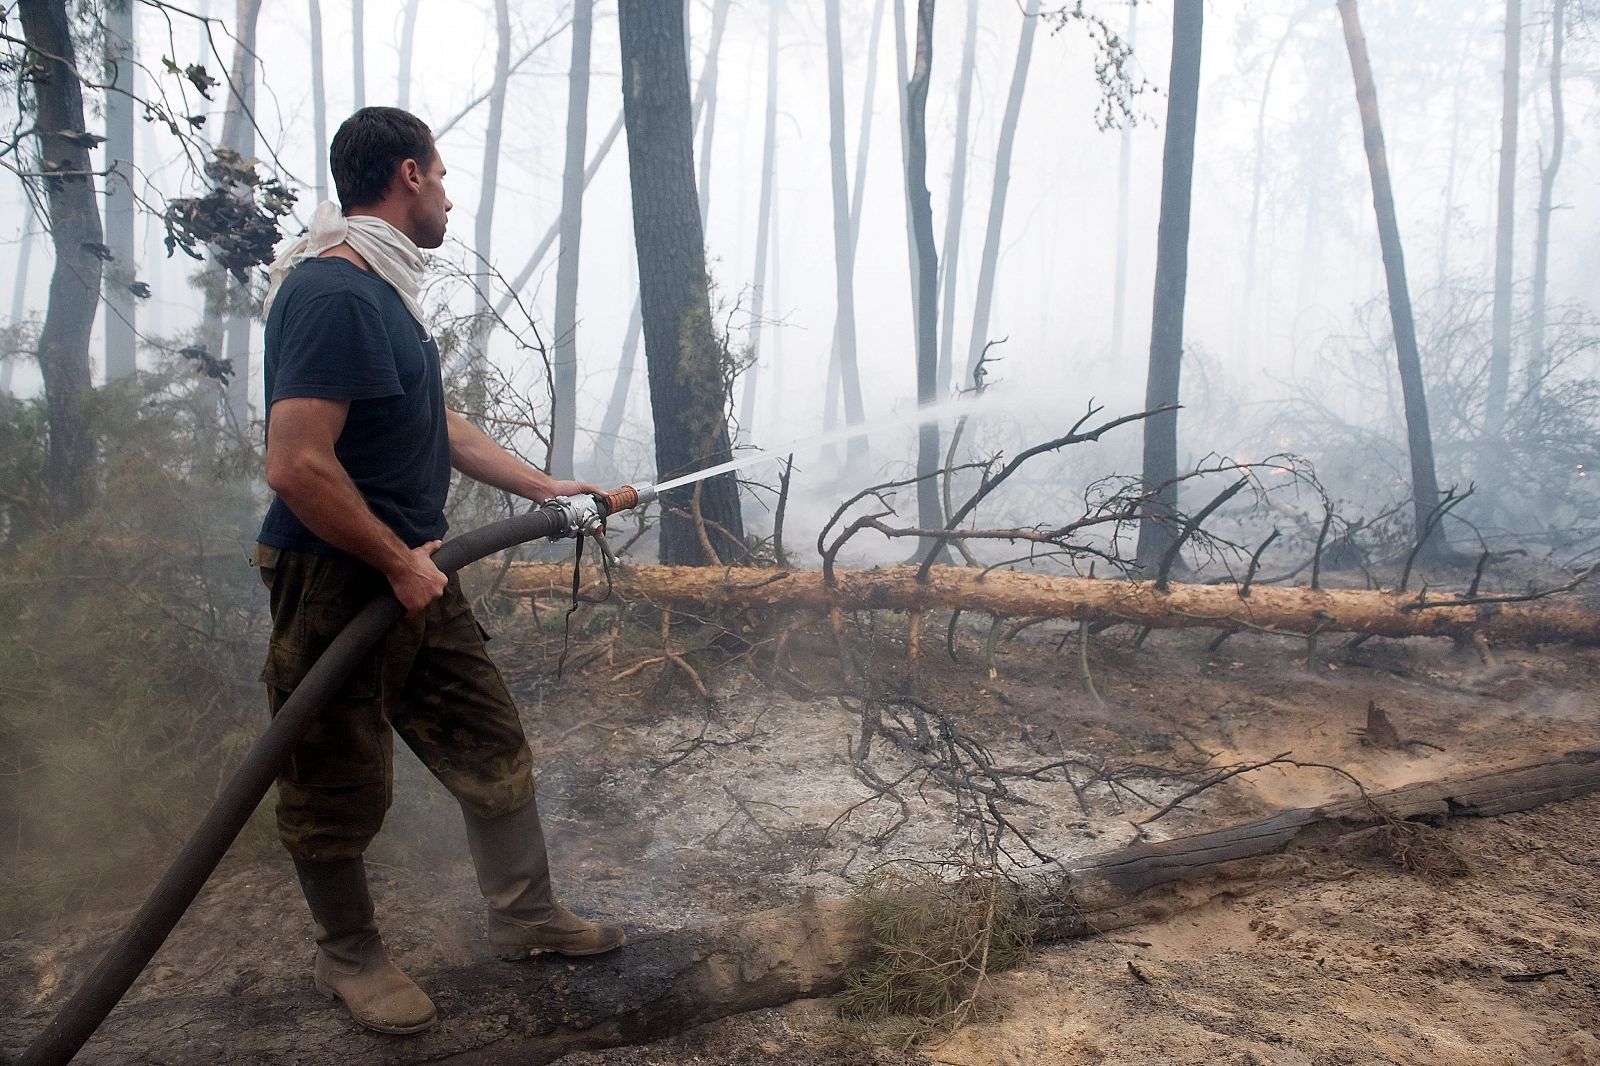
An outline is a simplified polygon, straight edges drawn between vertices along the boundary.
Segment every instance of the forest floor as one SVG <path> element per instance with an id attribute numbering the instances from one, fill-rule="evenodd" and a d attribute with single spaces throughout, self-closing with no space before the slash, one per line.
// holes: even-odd
<path id="1" fill-rule="evenodd" d="M 944 1039 L 905 1052 L 840 1024 L 832 1000 L 813 1000 L 724 1019 L 649 1046 L 570 1054 L 571 1066 L 780 1064 L 1375 1063 L 1600 1063 L 1600 796 L 1441 830 L 1466 872 L 1445 879 L 1422 877 L 1362 848 L 1311 856 L 1250 895 L 1208 893 L 1174 918 L 1073 943 L 1039 946 L 1023 965 L 994 979 L 980 1018 Z M 1304 642 L 1240 635 L 1211 652 L 1209 632 L 1155 633 L 1141 648 L 1117 630 L 1095 637 L 1088 656 L 1103 705 L 1083 692 L 1073 635 L 1041 625 L 1000 646 L 993 678 L 982 663 L 981 634 L 962 632 L 956 663 L 931 625 L 915 680 L 905 678 L 902 619 L 886 614 L 847 634 L 882 690 L 914 691 L 1009 768 L 1077 759 L 1074 779 L 1020 780 L 1004 809 L 1036 850 L 1064 861 L 1131 842 L 1198 831 L 1350 793 L 1349 783 L 1326 769 L 1272 766 L 1233 778 L 1138 829 L 1201 768 L 1292 757 L 1342 768 L 1372 790 L 1525 762 L 1594 743 L 1600 712 L 1600 650 L 1497 648 L 1490 663 L 1443 640 L 1375 641 L 1347 652 L 1328 639 L 1308 671 Z M 554 678 L 562 641 L 553 614 L 536 626 L 524 614 L 500 624 L 494 650 L 521 701 L 539 764 L 541 801 L 561 895 L 574 910 L 624 924 L 633 936 L 702 925 L 812 896 L 844 896 L 884 861 L 941 857 L 962 845 L 951 795 L 915 776 L 903 788 L 910 820 L 863 783 L 851 747 L 862 725 L 861 707 L 819 694 L 854 687 L 824 626 L 791 642 L 794 673 L 815 691 L 770 680 L 764 665 L 696 658 L 709 700 L 675 667 L 653 662 L 649 635 L 624 636 L 610 655 Z M 271 818 L 263 813 L 80 1062 L 432 1062 L 481 1019 L 471 996 L 440 998 L 441 1024 L 425 1038 L 408 1041 L 361 1032 L 309 988 L 310 929 L 287 862 L 260 845 Z M 442 972 L 488 963 L 474 881 L 453 805 L 404 754 L 395 808 L 369 863 L 390 950 L 425 988 Z M 121 905 L 40 922 L 0 946 L 0 1054 L 22 1046 L 90 965 L 159 871 L 128 874 Z M 1385 708 L 1406 747 L 1383 750 L 1359 735 L 1373 701 Z M 891 781 L 913 765 L 880 740 L 868 764 Z"/>

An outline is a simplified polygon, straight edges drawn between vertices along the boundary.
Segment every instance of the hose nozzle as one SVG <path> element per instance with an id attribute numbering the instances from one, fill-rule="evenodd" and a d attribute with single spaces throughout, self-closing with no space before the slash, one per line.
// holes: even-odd
<path id="1" fill-rule="evenodd" d="M 599 495 L 597 498 L 605 515 L 609 515 L 650 503 L 657 495 L 654 486 L 648 485 L 641 488 L 625 485 L 611 492 Z"/>

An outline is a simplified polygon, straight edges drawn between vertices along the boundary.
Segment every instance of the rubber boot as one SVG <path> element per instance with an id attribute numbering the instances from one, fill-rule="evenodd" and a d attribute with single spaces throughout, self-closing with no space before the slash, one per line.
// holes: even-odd
<path id="1" fill-rule="evenodd" d="M 317 949 L 314 967 L 314 985 L 322 995 L 341 1000 L 356 1021 L 370 1029 L 389 1034 L 411 1034 L 427 1028 L 436 1021 L 436 1010 L 429 997 L 391 961 L 376 926 L 363 861 L 359 858 L 326 862 L 295 862 L 296 871 L 314 920 Z"/>
<path id="2" fill-rule="evenodd" d="M 568 956 L 591 956 L 614 950 L 622 945 L 626 937 L 620 928 L 595 924 L 579 918 L 553 899 L 546 845 L 535 801 L 531 800 L 520 809 L 494 818 L 482 818 L 463 808 L 468 840 L 482 893 L 489 904 L 489 941 L 502 959 L 523 959 L 546 951 Z"/>

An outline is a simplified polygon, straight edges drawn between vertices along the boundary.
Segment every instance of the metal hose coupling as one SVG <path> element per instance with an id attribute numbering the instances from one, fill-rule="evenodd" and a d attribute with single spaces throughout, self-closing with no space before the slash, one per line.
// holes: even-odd
<path id="1" fill-rule="evenodd" d="M 631 486 L 624 486 L 609 493 L 597 494 L 582 494 L 554 497 L 542 503 L 541 508 L 550 512 L 558 518 L 560 525 L 549 537 L 551 541 L 601 535 L 604 530 L 604 521 L 610 515 L 650 502 L 657 497 L 653 486 L 646 486 L 642 489 Z"/>

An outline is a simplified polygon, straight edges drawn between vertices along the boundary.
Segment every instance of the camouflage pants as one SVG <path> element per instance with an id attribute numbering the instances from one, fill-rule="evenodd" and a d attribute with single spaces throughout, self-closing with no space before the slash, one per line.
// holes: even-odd
<path id="1" fill-rule="evenodd" d="M 485 646 L 486 637 L 453 575 L 444 595 L 418 616 L 401 620 L 360 665 L 299 742 L 278 781 L 277 821 L 281 840 L 291 856 L 300 861 L 329 861 L 360 856 L 380 828 L 393 794 L 393 733 L 398 735 L 467 810 L 488 818 L 518 809 L 533 797 L 532 757 L 514 703 Z M 272 637 L 261 679 L 266 685 L 273 715 L 346 623 L 389 584 L 379 572 L 355 561 L 258 545 L 253 560 L 270 592 Z"/>

